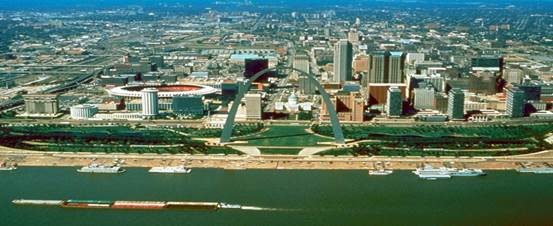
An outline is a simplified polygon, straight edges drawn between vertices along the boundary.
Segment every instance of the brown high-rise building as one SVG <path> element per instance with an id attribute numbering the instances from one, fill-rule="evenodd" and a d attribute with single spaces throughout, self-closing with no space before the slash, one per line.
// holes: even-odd
<path id="1" fill-rule="evenodd" d="M 364 119 L 364 100 L 359 92 L 339 92 L 331 98 L 337 113 L 338 119 L 341 121 L 349 121 L 362 122 Z M 328 120 L 330 119 L 326 104 L 323 103 L 322 102 L 321 107 L 320 120 Z"/>
<path id="2" fill-rule="evenodd" d="M 369 99 L 369 105 L 382 105 L 386 104 L 387 98 L 387 92 L 390 87 L 397 87 L 401 90 L 402 96 L 401 94 L 402 99 L 406 99 L 406 84 L 402 83 L 369 83 L 368 87 Z"/>
<path id="3" fill-rule="evenodd" d="M 354 60 L 353 63 L 353 68 L 355 73 L 359 73 L 363 72 L 368 73 L 370 69 L 369 64 L 370 56 L 362 54 L 363 55 L 357 55 Z"/>
<path id="4" fill-rule="evenodd" d="M 498 72 L 486 71 L 479 71 L 472 74 L 469 78 L 469 91 L 475 93 L 481 94 L 492 95 L 503 89 L 503 87 L 499 88 L 500 84 L 500 76 Z"/>

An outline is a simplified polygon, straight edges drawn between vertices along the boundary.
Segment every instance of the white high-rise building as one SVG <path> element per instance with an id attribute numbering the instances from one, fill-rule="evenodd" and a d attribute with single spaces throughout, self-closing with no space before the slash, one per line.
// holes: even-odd
<path id="1" fill-rule="evenodd" d="M 141 91 L 142 95 L 142 113 L 143 117 L 147 117 L 147 118 L 156 116 L 159 114 L 158 101 L 158 90 L 154 88 L 146 88 Z"/>
<path id="2" fill-rule="evenodd" d="M 340 40 L 335 44 L 334 53 L 334 73 L 333 82 L 342 82 L 352 80 L 352 71 L 353 51 L 352 44 L 347 40 Z"/>
<path id="3" fill-rule="evenodd" d="M 420 63 L 424 62 L 425 58 L 425 54 L 423 53 L 407 53 L 406 56 L 406 63 L 412 65 L 419 63 Z"/>
<path id="4" fill-rule="evenodd" d="M 515 84 L 513 83 L 519 84 L 522 82 L 524 75 L 524 71 L 518 68 L 509 68 L 504 71 L 504 77 L 507 82 L 511 84 Z"/>
<path id="5" fill-rule="evenodd" d="M 261 120 L 262 118 L 262 110 L 261 101 L 262 97 L 260 93 L 247 93 L 245 96 L 246 117 L 247 120 Z"/>
<path id="6" fill-rule="evenodd" d="M 433 109 L 434 107 L 435 90 L 434 89 L 431 85 L 427 85 L 427 86 L 419 88 L 414 89 L 414 108 L 422 110 L 427 109 Z"/>

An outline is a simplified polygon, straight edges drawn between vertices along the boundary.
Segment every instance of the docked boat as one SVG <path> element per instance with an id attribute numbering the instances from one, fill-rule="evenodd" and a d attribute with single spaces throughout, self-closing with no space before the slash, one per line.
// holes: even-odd
<path id="1" fill-rule="evenodd" d="M 389 175 L 393 173 L 393 170 L 379 169 L 377 170 L 369 170 L 368 174 L 370 175 L 381 176 Z"/>
<path id="2" fill-rule="evenodd" d="M 151 173 L 155 173 L 174 174 L 187 174 L 191 172 L 191 169 L 187 168 L 183 166 L 175 166 L 173 167 L 153 167 L 147 172 Z"/>
<path id="3" fill-rule="evenodd" d="M 119 166 L 117 165 L 108 165 L 96 164 L 94 163 L 87 166 L 85 166 L 77 170 L 78 172 L 83 173 L 111 173 L 109 174 L 122 173 L 126 171 Z"/>
<path id="4" fill-rule="evenodd" d="M 520 168 L 516 169 L 517 172 L 524 173 L 544 174 L 553 174 L 553 168 L 551 167 L 528 167 L 526 168 Z"/>
<path id="5" fill-rule="evenodd" d="M 465 177 L 476 176 L 483 176 L 487 174 L 481 169 L 461 169 L 459 170 L 454 170 L 450 172 L 450 175 L 453 176 Z"/>
<path id="6" fill-rule="evenodd" d="M 455 169 L 447 168 L 445 167 L 435 168 L 429 165 L 425 165 L 424 167 L 416 169 L 417 170 L 413 171 L 411 171 L 422 179 L 430 180 L 443 179 L 447 179 L 451 178 L 451 172 L 455 171 Z"/>
<path id="7" fill-rule="evenodd" d="M 0 171 L 10 171 L 18 169 L 16 168 L 18 167 L 14 164 L 15 165 L 9 165 L 6 163 L 1 163 L 0 166 Z"/>

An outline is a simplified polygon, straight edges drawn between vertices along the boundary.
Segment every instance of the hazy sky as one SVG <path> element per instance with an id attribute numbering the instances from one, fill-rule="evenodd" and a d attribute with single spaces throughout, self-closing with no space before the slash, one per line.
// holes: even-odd
<path id="1" fill-rule="evenodd" d="M 77 7 L 81 8 L 94 7 L 112 7 L 132 5 L 140 5 L 146 7 L 155 7 L 161 4 L 174 4 L 179 3 L 185 5 L 194 5 L 200 7 L 208 5 L 216 1 L 214 0 L 0 0 L 0 9 L 29 9 L 58 8 L 68 8 Z M 255 3 L 273 4 L 281 6 L 287 3 L 295 5 L 302 4 L 307 6 L 328 5 L 357 4 L 362 2 L 374 4 L 379 4 L 376 2 L 397 2 L 408 3 L 413 1 L 434 4 L 438 4 L 442 5 L 450 3 L 465 3 L 470 2 L 488 4 L 502 4 L 539 5 L 539 3 L 553 3 L 553 0 L 250 0 Z M 222 2 L 227 2 L 230 0 L 218 0 Z M 231 0 L 236 2 L 245 0 Z"/>

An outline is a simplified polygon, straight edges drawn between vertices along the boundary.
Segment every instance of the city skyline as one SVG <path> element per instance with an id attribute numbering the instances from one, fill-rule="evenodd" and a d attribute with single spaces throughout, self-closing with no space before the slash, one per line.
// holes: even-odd
<path id="1" fill-rule="evenodd" d="M 63 0 L 57 1 L 21 0 L 0 4 L 0 111 L 0 179 L 4 184 L 0 197 L 1 225 L 304 225 L 549 225 L 551 209 L 548 189 L 553 171 L 553 1 L 501 0 L 464 1 L 404 0 L 309 0 L 305 1 L 231 0 L 111 0 Z"/>

